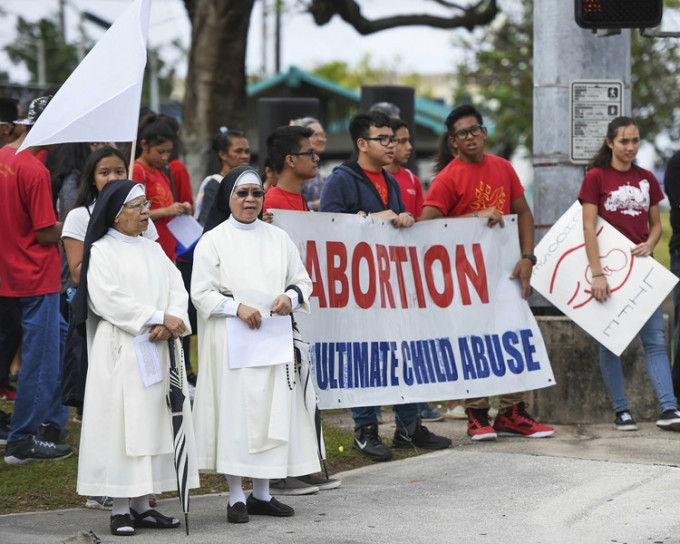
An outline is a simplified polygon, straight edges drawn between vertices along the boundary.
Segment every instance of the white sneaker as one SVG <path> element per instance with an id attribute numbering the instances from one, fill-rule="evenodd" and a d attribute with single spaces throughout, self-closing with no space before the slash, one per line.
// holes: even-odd
<path id="1" fill-rule="evenodd" d="M 459 419 L 466 420 L 468 416 L 463 405 L 458 404 L 455 408 L 451 409 L 450 408 L 445 411 L 444 417 L 448 419 Z"/>

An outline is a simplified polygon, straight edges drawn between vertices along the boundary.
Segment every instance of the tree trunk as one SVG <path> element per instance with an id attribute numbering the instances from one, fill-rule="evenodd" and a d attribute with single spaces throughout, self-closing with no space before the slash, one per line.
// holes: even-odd
<path id="1" fill-rule="evenodd" d="M 183 138 L 186 152 L 185 162 L 191 176 L 194 193 L 207 173 L 212 139 L 222 125 L 231 128 L 243 128 L 246 114 L 246 78 L 245 63 L 248 31 L 254 0 L 194 0 L 192 43 L 190 54 L 183 113 Z"/>

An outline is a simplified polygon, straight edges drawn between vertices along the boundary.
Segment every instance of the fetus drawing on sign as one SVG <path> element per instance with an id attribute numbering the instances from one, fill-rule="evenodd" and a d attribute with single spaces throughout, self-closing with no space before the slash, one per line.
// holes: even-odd
<path id="1" fill-rule="evenodd" d="M 585 307 L 593 298 L 591 290 L 592 275 L 590 265 L 584 262 L 581 252 L 585 252 L 585 244 L 583 243 L 565 251 L 559 259 L 553 272 L 550 287 L 550 293 L 554 295 L 559 285 L 559 291 L 564 294 L 565 299 L 562 303 L 575 309 Z M 610 286 L 610 292 L 613 293 L 625 285 L 632 271 L 634 260 L 634 256 L 630 254 L 630 250 L 621 248 L 612 248 L 604 255 L 600 255 L 600 261 L 602 265 L 602 271 L 605 275 Z M 574 269 L 583 269 L 582 273 L 574 274 Z M 597 232 L 598 237 L 602 231 L 601 227 Z"/>

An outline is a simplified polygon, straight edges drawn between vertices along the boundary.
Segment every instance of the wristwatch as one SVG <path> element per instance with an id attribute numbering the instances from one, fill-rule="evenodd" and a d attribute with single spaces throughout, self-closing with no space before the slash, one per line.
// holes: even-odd
<path id="1" fill-rule="evenodd" d="M 531 265 L 536 265 L 537 261 L 537 259 L 535 255 L 533 254 L 523 254 L 522 257 L 524 259 L 528 259 L 533 264 Z"/>

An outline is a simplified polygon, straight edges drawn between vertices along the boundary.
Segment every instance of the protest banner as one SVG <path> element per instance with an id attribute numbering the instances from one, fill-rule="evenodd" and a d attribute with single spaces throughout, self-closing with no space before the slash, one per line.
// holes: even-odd
<path id="1" fill-rule="evenodd" d="M 536 248 L 537 263 L 533 270 L 531 285 L 561 311 L 608 349 L 617 355 L 621 354 L 678 281 L 677 277 L 651 257 L 635 257 L 630 253 L 635 244 L 604 220 L 598 217 L 597 232 L 599 250 L 602 267 L 611 291 L 611 296 L 606 302 L 599 302 L 593 298 L 590 288 L 592 277 L 586 253 L 583 232 L 581 203 L 576 201 L 542 239 Z"/>
<path id="2" fill-rule="evenodd" d="M 318 387 L 321 409 L 476 397 L 536 389 L 555 384 L 542 336 L 526 301 L 522 300 L 520 282 L 509 278 L 520 255 L 516 215 L 506 217 L 506 228 L 489 228 L 483 219 L 442 219 L 418 223 L 409 229 L 395 229 L 390 222 L 374 216 L 365 218 L 357 215 L 301 212 L 274 210 L 274 224 L 287 231 L 297 246 L 315 287 L 310 298 L 311 314 L 295 313 L 303 338 L 311 344 L 311 360 Z"/>

